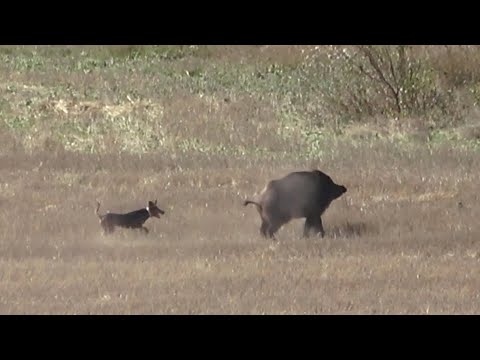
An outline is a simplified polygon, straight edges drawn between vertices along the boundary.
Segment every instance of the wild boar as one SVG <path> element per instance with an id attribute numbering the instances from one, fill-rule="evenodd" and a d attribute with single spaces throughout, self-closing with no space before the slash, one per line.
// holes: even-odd
<path id="1" fill-rule="evenodd" d="M 333 201 L 343 195 L 348 190 L 345 186 L 335 184 L 328 175 L 318 170 L 304 171 L 292 172 L 282 178 L 273 180 L 269 182 L 256 201 L 246 200 L 243 205 L 255 204 L 262 220 L 260 228 L 260 233 L 265 237 L 269 237 L 275 240 L 275 234 L 279 228 L 293 219 L 306 218 L 304 226 L 303 236 L 308 238 L 312 230 L 323 237 L 325 233 L 323 227 L 321 216 Z"/>

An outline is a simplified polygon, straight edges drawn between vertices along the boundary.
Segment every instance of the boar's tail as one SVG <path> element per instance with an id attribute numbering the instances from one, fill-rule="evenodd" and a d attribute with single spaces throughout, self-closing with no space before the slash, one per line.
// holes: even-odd
<path id="1" fill-rule="evenodd" d="M 246 206 L 250 204 L 254 204 L 258 209 L 260 211 L 262 211 L 262 205 L 256 202 L 248 200 L 246 200 L 243 205 Z"/>

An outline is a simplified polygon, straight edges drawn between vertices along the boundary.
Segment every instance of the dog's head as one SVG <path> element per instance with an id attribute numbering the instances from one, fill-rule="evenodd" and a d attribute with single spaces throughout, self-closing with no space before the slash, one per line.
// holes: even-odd
<path id="1" fill-rule="evenodd" d="M 150 215 L 150 216 L 160 218 L 160 214 L 161 215 L 165 214 L 165 212 L 159 208 L 157 206 L 157 200 L 154 201 L 156 202 L 149 201 L 148 204 L 147 208 L 146 208 Z"/>

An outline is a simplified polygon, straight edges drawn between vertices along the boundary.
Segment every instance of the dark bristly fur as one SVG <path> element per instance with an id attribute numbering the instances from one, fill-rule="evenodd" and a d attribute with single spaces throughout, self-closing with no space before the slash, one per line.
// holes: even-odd
<path id="1" fill-rule="evenodd" d="M 101 225 L 105 234 L 112 233 L 115 229 L 115 227 L 131 228 L 142 229 L 146 233 L 150 232 L 143 224 L 151 217 L 156 217 L 158 218 L 166 212 L 157 207 L 157 199 L 155 202 L 149 201 L 147 207 L 142 209 L 123 214 L 113 213 L 108 212 L 103 215 L 99 214 L 100 203 L 97 201 L 96 213 L 100 220 Z"/>
<path id="2" fill-rule="evenodd" d="M 308 171 L 293 172 L 280 179 L 270 181 L 263 192 L 259 197 L 257 201 L 245 200 L 244 207 L 252 203 L 256 206 L 262 220 L 260 231 L 263 236 L 273 238 L 276 231 L 283 225 L 295 218 L 306 218 L 304 228 L 304 237 L 309 237 L 311 230 L 324 236 L 324 231 L 321 216 L 328 207 L 332 201 L 343 195 L 347 190 L 345 186 L 335 184 L 329 176 L 318 170 Z"/>

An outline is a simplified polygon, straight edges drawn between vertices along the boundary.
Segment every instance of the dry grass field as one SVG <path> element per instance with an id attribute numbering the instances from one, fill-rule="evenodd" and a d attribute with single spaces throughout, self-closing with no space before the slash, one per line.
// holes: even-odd
<path id="1" fill-rule="evenodd" d="M 479 148 L 475 142 L 452 135 L 474 127 L 473 115 L 454 127 L 418 137 L 424 129 L 408 132 L 372 123 L 314 128 L 304 104 L 294 97 L 299 81 L 269 70 L 259 76 L 258 69 L 272 69 L 271 64 L 288 70 L 301 61 L 303 47 L 249 47 L 185 49 L 165 48 L 160 53 L 132 56 L 132 49 L 101 50 L 0 48 L 0 314 L 480 314 Z M 258 212 L 252 207 L 243 207 L 242 201 L 260 191 L 268 181 L 291 171 L 318 168 L 349 189 L 323 215 L 326 237 L 302 239 L 303 220 L 293 221 L 279 230 L 277 242 L 260 237 Z M 151 233 L 119 229 L 111 236 L 103 236 L 94 210 L 97 198 L 102 204 L 100 211 L 125 212 L 145 207 L 148 200 L 155 200 L 166 213 L 161 219 L 149 219 L 146 224 Z"/>

